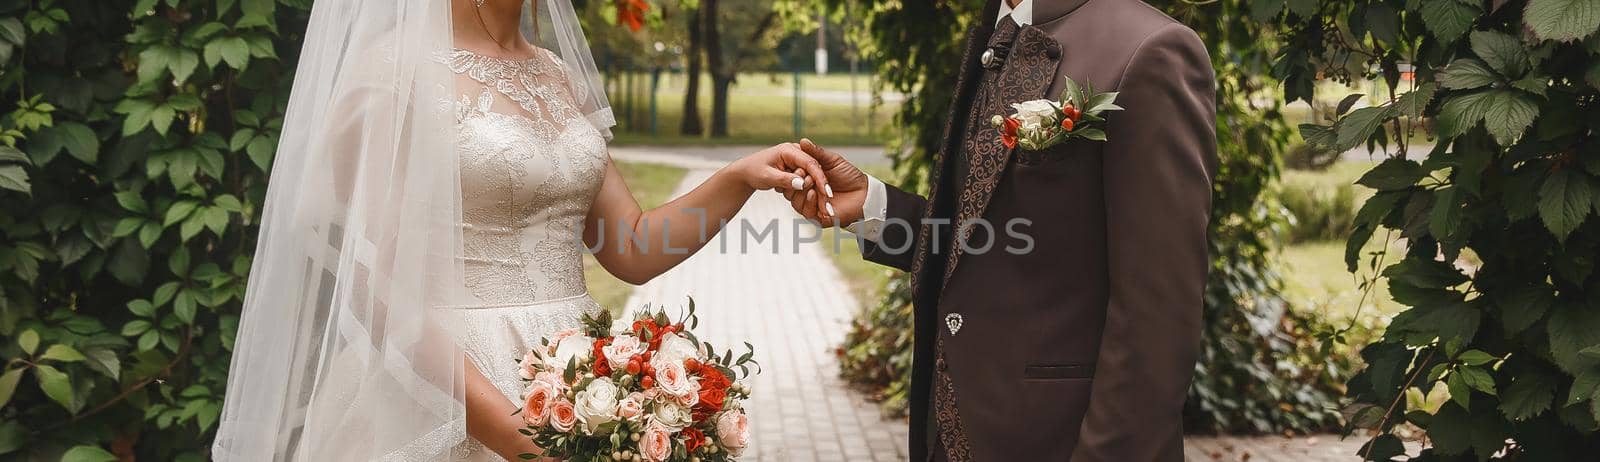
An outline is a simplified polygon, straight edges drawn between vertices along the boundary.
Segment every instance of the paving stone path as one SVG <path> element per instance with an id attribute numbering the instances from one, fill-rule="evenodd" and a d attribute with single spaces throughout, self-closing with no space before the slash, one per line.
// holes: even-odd
<path id="1" fill-rule="evenodd" d="M 835 350 L 844 337 L 850 319 L 860 305 L 826 255 L 833 247 L 796 241 L 815 238 L 817 230 L 806 225 L 796 228 L 798 217 L 777 194 L 759 192 L 717 240 L 673 270 L 637 289 L 626 306 L 660 303 L 673 308 L 684 304 L 685 297 L 694 296 L 701 319 L 698 335 L 720 348 L 733 347 L 742 352 L 742 341 L 754 342 L 764 372 L 753 379 L 754 396 L 750 405 L 755 440 L 743 459 L 753 461 L 905 461 L 908 425 L 904 419 L 883 419 L 875 406 L 856 391 L 849 390 L 838 376 Z M 1360 460 L 1354 455 L 1360 443 L 1355 440 L 1340 441 L 1336 436 L 1298 437 L 1191 437 L 1186 446 L 1186 459 L 1195 462 L 1324 462 Z M 618 150 L 616 157 L 627 160 L 668 162 L 692 169 L 676 191 L 679 195 L 703 181 L 721 161 L 699 157 L 692 151 L 679 152 Z M 769 234 L 763 234 L 769 223 L 779 223 Z"/>

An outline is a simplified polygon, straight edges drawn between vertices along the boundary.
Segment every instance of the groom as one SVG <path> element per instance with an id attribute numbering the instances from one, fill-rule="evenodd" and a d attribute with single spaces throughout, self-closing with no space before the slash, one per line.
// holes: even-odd
<path id="1" fill-rule="evenodd" d="M 1208 265 L 1207 223 L 1215 168 L 1214 81 L 1206 49 L 1194 32 L 1138 0 L 990 0 L 981 23 L 969 31 L 954 98 L 927 198 L 882 184 L 835 155 L 804 141 L 803 147 L 821 162 L 833 189 L 832 213 L 801 194 L 788 194 L 799 212 L 822 221 L 842 223 L 865 239 L 864 258 L 914 273 L 915 322 L 911 448 L 913 461 L 1182 461 L 1181 413 L 1200 345 L 1203 286 Z M 1127 110 L 1108 114 L 1106 141 L 1075 140 L 1039 151 L 1006 148 L 990 118 L 1013 113 L 1010 104 L 1042 98 L 1058 100 L 1065 77 L 1120 94 L 1116 102 Z"/>

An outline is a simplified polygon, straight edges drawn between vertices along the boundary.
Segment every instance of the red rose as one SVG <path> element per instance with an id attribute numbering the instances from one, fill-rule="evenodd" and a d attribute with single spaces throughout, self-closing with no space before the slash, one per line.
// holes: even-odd
<path id="1" fill-rule="evenodd" d="M 700 422 L 704 421 L 722 410 L 724 406 L 727 395 L 727 387 L 703 387 L 698 394 L 699 400 L 696 405 L 691 408 L 693 421 Z"/>
<path id="2" fill-rule="evenodd" d="M 1062 129 L 1069 132 L 1072 131 L 1075 125 L 1074 119 L 1070 118 L 1063 118 L 1061 124 Z"/>
<path id="3" fill-rule="evenodd" d="M 654 377 L 650 375 L 646 375 L 641 379 L 640 384 L 643 389 L 647 390 L 654 387 Z"/>
<path id="4" fill-rule="evenodd" d="M 680 434 L 685 437 L 685 448 L 687 452 L 693 454 L 705 441 L 705 437 L 702 431 L 696 428 L 690 427 L 681 431 Z"/>

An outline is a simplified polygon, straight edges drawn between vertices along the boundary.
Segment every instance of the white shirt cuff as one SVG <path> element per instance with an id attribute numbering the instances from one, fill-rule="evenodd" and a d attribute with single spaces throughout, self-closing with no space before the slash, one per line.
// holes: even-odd
<path id="1" fill-rule="evenodd" d="M 856 234 L 869 241 L 878 242 L 881 236 L 882 229 L 886 219 L 887 211 L 887 195 L 884 183 L 878 179 L 869 175 L 868 180 L 867 196 L 863 206 L 863 216 L 861 220 L 845 226 L 845 230 Z"/>

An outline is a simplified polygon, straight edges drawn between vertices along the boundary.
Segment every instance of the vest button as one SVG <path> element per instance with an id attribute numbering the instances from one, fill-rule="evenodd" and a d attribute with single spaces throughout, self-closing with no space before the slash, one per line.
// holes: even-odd
<path id="1" fill-rule="evenodd" d="M 982 53 L 980 61 L 982 65 L 986 67 L 993 66 L 995 61 L 995 50 L 992 48 L 988 48 Z"/>

